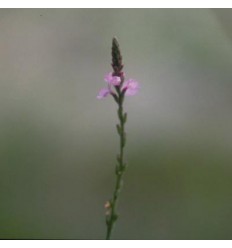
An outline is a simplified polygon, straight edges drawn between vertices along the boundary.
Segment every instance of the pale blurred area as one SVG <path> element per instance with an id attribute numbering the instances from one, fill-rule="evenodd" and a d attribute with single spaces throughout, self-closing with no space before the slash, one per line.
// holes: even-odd
<path id="1" fill-rule="evenodd" d="M 122 50 L 126 76 L 140 81 L 141 90 L 138 95 L 126 99 L 125 107 L 128 113 L 127 132 L 128 136 L 127 157 L 129 164 L 119 208 L 120 216 L 113 234 L 113 239 L 232 239 L 232 47 L 232 9 L 29 9 L 0 9 L 0 16 L 0 212 L 0 239 L 105 239 L 104 203 L 111 197 L 115 181 L 114 171 L 118 142 L 115 126 L 117 122 L 116 106 L 111 97 L 100 101 L 95 98 L 99 89 L 105 86 L 103 79 L 105 73 L 110 71 L 112 37 L 117 36 Z"/>

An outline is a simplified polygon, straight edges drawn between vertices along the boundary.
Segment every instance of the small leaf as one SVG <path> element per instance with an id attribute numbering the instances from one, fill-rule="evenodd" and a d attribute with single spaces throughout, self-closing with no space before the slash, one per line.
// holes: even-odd
<path id="1" fill-rule="evenodd" d="M 118 114 L 119 119 L 121 119 L 121 109 L 119 108 L 117 112 Z"/>
<path id="2" fill-rule="evenodd" d="M 121 174 L 121 170 L 119 165 L 117 164 L 115 168 L 115 173 L 116 175 L 120 175 Z"/>
<path id="3" fill-rule="evenodd" d="M 111 94 L 113 97 L 116 103 L 118 103 L 118 97 L 115 93 L 111 93 Z"/>
<path id="4" fill-rule="evenodd" d="M 115 222 L 118 218 L 119 216 L 116 214 L 115 213 L 112 217 L 112 221 Z"/>
<path id="5" fill-rule="evenodd" d="M 123 122 L 126 123 L 127 119 L 127 113 L 124 113 L 123 118 Z"/>
<path id="6" fill-rule="evenodd" d="M 110 224 L 110 216 L 108 215 L 106 215 L 106 225 L 109 226 Z"/>
<path id="7" fill-rule="evenodd" d="M 125 171 L 128 165 L 126 164 L 128 163 L 123 163 L 122 168 L 123 171 Z"/>
<path id="8" fill-rule="evenodd" d="M 123 133 L 122 146 L 124 147 L 126 143 L 126 133 L 125 132 Z"/>
<path id="9" fill-rule="evenodd" d="M 116 125 L 118 133 L 120 136 L 121 134 L 121 128 L 119 124 Z"/>

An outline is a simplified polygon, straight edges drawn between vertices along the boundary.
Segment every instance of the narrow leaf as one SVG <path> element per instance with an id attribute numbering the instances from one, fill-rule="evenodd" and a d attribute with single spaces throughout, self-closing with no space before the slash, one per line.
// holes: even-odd
<path id="1" fill-rule="evenodd" d="M 116 125 L 118 133 L 120 136 L 121 134 L 121 128 L 119 124 Z"/>
<path id="2" fill-rule="evenodd" d="M 127 113 L 124 113 L 123 118 L 123 122 L 126 123 L 127 119 Z"/>

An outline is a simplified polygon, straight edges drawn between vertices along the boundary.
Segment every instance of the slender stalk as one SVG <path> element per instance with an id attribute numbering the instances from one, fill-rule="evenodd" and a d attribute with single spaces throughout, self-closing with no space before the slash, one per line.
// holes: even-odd
<path id="1" fill-rule="evenodd" d="M 112 56 L 112 64 L 113 72 L 106 75 L 105 80 L 108 84 L 108 88 L 101 89 L 97 97 L 99 99 L 103 98 L 110 94 L 118 105 L 118 109 L 117 114 L 118 114 L 119 124 L 116 125 L 119 136 L 120 143 L 119 144 L 119 153 L 117 156 L 117 162 L 115 171 L 116 177 L 116 182 L 112 198 L 106 202 L 105 206 L 106 210 L 106 221 L 107 229 L 106 240 L 111 238 L 113 228 L 118 218 L 117 208 L 120 192 L 122 188 L 123 182 L 123 177 L 127 166 L 124 160 L 124 151 L 126 140 L 125 126 L 127 119 L 127 113 L 124 113 L 123 106 L 125 95 L 130 96 L 135 95 L 138 91 L 139 87 L 137 81 L 133 79 L 129 79 L 124 83 L 125 78 L 125 74 L 123 71 L 124 66 L 122 62 L 122 57 L 118 42 L 115 36 L 112 41 L 112 48 L 111 52 Z"/>
<path id="2" fill-rule="evenodd" d="M 123 113 L 123 109 L 124 93 L 119 90 L 118 91 L 118 102 L 117 100 L 118 106 L 118 112 L 119 124 L 117 125 L 117 129 L 120 139 L 120 151 L 118 156 L 117 157 L 118 164 L 116 166 L 116 171 L 115 169 L 116 177 L 116 182 L 112 200 L 110 202 L 110 210 L 111 210 L 109 214 L 106 218 L 107 228 L 107 233 L 106 238 L 108 241 L 111 237 L 111 234 L 115 223 L 118 217 L 117 210 L 117 206 L 120 192 L 122 188 L 123 182 L 123 176 L 126 168 L 126 164 L 124 162 L 124 150 L 126 138 L 126 134 L 125 133 L 124 128 L 126 121 L 126 113 Z"/>
<path id="3" fill-rule="evenodd" d="M 110 240 L 113 228 L 118 218 L 117 208 L 120 192 L 122 188 L 123 182 L 123 176 L 125 172 L 127 166 L 124 160 L 124 151 L 126 140 L 125 126 L 127 119 L 127 113 L 124 113 L 123 106 L 125 96 L 132 96 L 136 94 L 139 89 L 139 85 L 137 81 L 133 79 L 130 79 L 124 82 L 125 78 L 125 74 L 123 71 L 122 57 L 118 42 L 115 36 L 112 41 L 112 48 L 111 52 L 112 58 L 112 64 L 113 71 L 104 76 L 104 80 L 108 83 L 107 87 L 100 90 L 97 96 L 98 99 L 101 99 L 109 95 L 111 95 L 117 104 L 118 106 L 118 114 L 119 124 L 116 125 L 119 136 L 120 142 L 119 149 L 119 153 L 117 156 L 117 162 L 115 171 L 116 177 L 116 182 L 112 198 L 105 203 L 106 213 L 106 220 L 107 230 L 106 239 Z"/>

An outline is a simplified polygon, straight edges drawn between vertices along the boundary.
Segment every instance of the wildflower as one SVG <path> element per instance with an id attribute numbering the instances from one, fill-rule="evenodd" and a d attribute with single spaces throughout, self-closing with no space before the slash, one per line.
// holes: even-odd
<path id="1" fill-rule="evenodd" d="M 112 62 L 111 64 L 114 72 L 106 74 L 104 78 L 107 84 L 107 87 L 100 90 L 97 97 L 99 99 L 106 98 L 109 94 L 113 97 L 118 106 L 117 115 L 120 122 L 116 125 L 118 134 L 120 138 L 120 148 L 119 153 L 117 156 L 117 162 L 115 170 L 117 178 L 114 191 L 113 196 L 111 200 L 106 202 L 104 206 L 105 210 L 107 230 L 106 239 L 110 239 L 113 227 L 118 218 L 117 209 L 117 205 L 119 194 L 121 190 L 123 182 L 123 176 L 127 165 L 124 158 L 124 149 L 126 142 L 126 137 L 125 126 L 127 119 L 127 114 L 124 110 L 123 104 L 124 102 L 125 96 L 132 96 L 136 94 L 139 89 L 139 85 L 137 81 L 133 79 L 125 81 L 125 74 L 123 71 L 124 66 L 122 62 L 122 57 L 118 42 L 114 36 L 112 43 L 112 48 L 111 52 L 112 56 Z"/>
<path id="2" fill-rule="evenodd" d="M 104 88 L 100 90 L 97 96 L 98 99 L 101 99 L 107 97 L 110 93 L 113 97 L 115 94 L 111 89 L 111 86 L 120 86 L 120 90 L 124 91 L 126 96 L 131 96 L 136 95 L 139 89 L 139 85 L 137 81 L 133 79 L 130 79 L 125 82 L 124 85 L 120 85 L 122 80 L 120 77 L 116 76 L 112 76 L 112 73 L 109 73 L 105 75 L 104 79 L 108 84 L 108 88 Z M 123 71 L 122 73 L 123 81 L 124 79 L 125 73 L 124 75 Z"/>
<path id="3" fill-rule="evenodd" d="M 112 73 L 109 73 L 105 75 L 104 79 L 109 85 L 118 86 L 119 86 L 121 82 L 121 78 L 117 76 L 112 76 Z"/>
<path id="4" fill-rule="evenodd" d="M 100 90 L 97 96 L 98 99 L 101 99 L 106 97 L 111 93 L 110 89 L 108 89 L 104 88 Z"/>
<path id="5" fill-rule="evenodd" d="M 124 92 L 125 90 L 125 95 L 128 96 L 132 96 L 136 94 L 137 94 L 137 93 L 139 89 L 139 85 L 137 81 L 133 79 L 130 79 L 125 82 L 125 86 L 123 88 Z"/>

